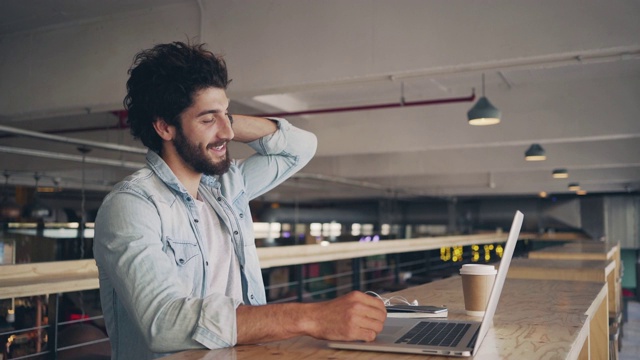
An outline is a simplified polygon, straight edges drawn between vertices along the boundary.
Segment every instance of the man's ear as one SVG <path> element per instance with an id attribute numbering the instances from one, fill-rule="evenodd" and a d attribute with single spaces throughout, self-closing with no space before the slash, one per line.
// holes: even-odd
<path id="1" fill-rule="evenodd" d="M 174 139 L 175 133 L 175 126 L 167 124 L 165 120 L 161 118 L 157 118 L 153 123 L 154 128 L 157 133 L 162 139 L 166 141 L 170 141 Z"/>

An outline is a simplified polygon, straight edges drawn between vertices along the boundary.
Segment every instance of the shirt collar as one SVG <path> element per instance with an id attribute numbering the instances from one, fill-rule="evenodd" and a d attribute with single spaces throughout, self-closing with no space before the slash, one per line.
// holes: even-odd
<path id="1" fill-rule="evenodd" d="M 146 159 L 147 164 L 152 170 L 166 185 L 175 190 L 182 193 L 187 194 L 187 190 L 186 189 L 159 154 L 151 150 L 147 150 Z M 218 181 L 218 176 L 214 176 L 202 175 L 200 183 L 207 186 L 214 186 Z"/>

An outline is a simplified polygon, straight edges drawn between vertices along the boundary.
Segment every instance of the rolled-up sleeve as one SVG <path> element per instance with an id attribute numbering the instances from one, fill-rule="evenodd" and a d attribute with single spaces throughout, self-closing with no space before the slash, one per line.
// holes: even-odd
<path id="1" fill-rule="evenodd" d="M 207 301 L 207 297 L 203 302 L 200 317 L 192 339 L 211 349 L 234 346 L 237 342 L 236 309 L 242 302 L 226 297 L 219 297 L 210 297 L 212 301 Z M 232 309 L 230 312 L 226 309 Z M 225 311 L 220 310 L 225 309 Z"/>

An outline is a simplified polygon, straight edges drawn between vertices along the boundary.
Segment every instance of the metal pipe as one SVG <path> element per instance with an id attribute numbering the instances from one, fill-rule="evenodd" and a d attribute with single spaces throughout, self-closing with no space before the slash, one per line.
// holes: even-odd
<path id="1" fill-rule="evenodd" d="M 299 172 L 291 176 L 292 179 L 300 179 L 315 180 L 330 183 L 338 184 L 360 188 L 377 190 L 387 195 L 392 194 L 399 194 L 422 197 L 431 195 L 418 191 L 406 189 L 400 189 L 389 186 L 371 182 L 358 180 L 321 174 Z"/>
<path id="2" fill-rule="evenodd" d="M 395 103 L 387 103 L 357 106 L 320 109 L 291 112 L 268 113 L 255 115 L 261 117 L 279 117 L 303 115 L 310 115 L 331 113 L 344 112 L 375 110 L 393 108 L 415 106 L 423 106 L 444 104 L 462 102 L 471 102 L 475 100 L 475 93 L 467 97 L 447 98 L 431 100 L 425 100 L 408 102 L 402 101 Z"/>
<path id="3" fill-rule="evenodd" d="M 30 137 L 51 141 L 77 145 L 87 146 L 91 148 L 98 148 L 108 150 L 116 151 L 139 154 L 146 154 L 147 149 L 116 144 L 79 139 L 54 135 L 33 131 L 16 128 L 3 125 L 0 125 L 0 131 Z"/>
<path id="4" fill-rule="evenodd" d="M 317 180 L 327 182 L 339 183 L 340 184 L 358 187 L 385 191 L 390 190 L 390 187 L 374 183 L 343 178 L 331 176 L 320 174 L 315 174 L 299 172 L 293 175 L 292 178 L 307 179 Z"/>
<path id="5" fill-rule="evenodd" d="M 0 152 L 8 153 L 12 154 L 30 156 L 69 161 L 82 162 L 83 160 L 83 156 L 70 154 L 58 153 L 46 151 L 11 147 L 4 146 L 0 146 Z M 120 160 L 91 157 L 84 157 L 84 161 L 89 164 L 113 166 L 134 169 L 139 169 L 145 166 L 145 164 L 141 162 L 124 161 Z"/>

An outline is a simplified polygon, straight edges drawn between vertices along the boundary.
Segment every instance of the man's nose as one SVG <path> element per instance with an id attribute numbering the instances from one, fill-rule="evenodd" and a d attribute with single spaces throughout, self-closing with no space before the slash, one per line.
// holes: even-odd
<path id="1" fill-rule="evenodd" d="M 223 139 L 228 140 L 232 140 L 235 134 L 232 128 L 231 122 L 228 116 L 223 117 L 225 118 L 221 125 L 221 127 L 218 136 Z"/>

